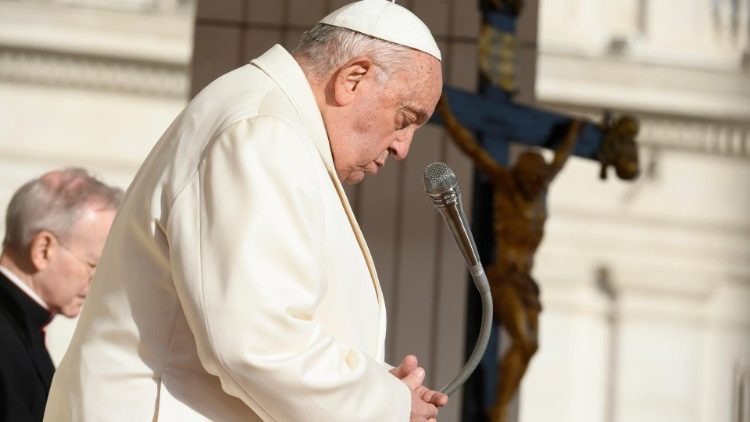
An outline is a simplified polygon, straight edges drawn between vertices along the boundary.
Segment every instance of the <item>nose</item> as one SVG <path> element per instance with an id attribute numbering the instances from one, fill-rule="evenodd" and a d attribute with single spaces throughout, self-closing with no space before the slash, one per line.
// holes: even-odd
<path id="1" fill-rule="evenodd" d="M 395 156 L 396 159 L 401 160 L 405 158 L 408 154 L 411 144 L 413 140 L 414 133 L 414 129 L 408 127 L 403 134 L 399 134 L 389 147 L 389 151 L 391 155 Z"/>

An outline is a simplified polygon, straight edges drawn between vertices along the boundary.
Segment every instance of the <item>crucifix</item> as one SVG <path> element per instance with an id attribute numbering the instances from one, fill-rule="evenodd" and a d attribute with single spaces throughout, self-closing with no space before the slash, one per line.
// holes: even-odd
<path id="1" fill-rule="evenodd" d="M 465 385 L 462 421 L 508 422 L 508 406 L 517 390 L 538 345 L 538 317 L 542 307 L 538 286 L 532 275 L 534 254 L 542 239 L 547 216 L 546 199 L 548 187 L 571 154 L 601 162 L 600 178 L 605 179 L 611 165 L 620 179 L 630 180 L 638 175 L 638 158 L 635 140 L 639 122 L 628 116 L 613 118 L 607 113 L 600 124 L 522 105 L 514 101 L 515 79 L 516 21 L 522 7 L 522 0 L 480 0 L 482 19 L 479 40 L 479 93 L 470 93 L 446 85 L 432 122 L 444 125 L 458 147 L 474 161 L 475 169 L 472 229 L 492 290 L 496 326 L 490 344 L 479 367 Z M 481 319 L 479 295 L 469 288 L 466 350 L 471 350 Z M 523 152 L 512 166 L 508 163 L 510 142 L 554 150 L 553 159 L 548 163 L 536 149 Z M 501 360 L 497 360 L 497 337 L 500 325 L 509 333 L 510 344 Z"/>

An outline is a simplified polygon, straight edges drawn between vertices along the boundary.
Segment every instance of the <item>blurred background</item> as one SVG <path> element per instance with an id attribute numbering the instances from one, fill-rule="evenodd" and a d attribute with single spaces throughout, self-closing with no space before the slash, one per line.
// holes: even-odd
<path id="1" fill-rule="evenodd" d="M 533 271 L 542 288 L 541 345 L 521 386 L 515 416 L 521 422 L 651 422 L 750 422 L 750 0 L 534 0 L 525 2 L 518 26 L 518 102 L 599 121 L 604 110 L 633 113 L 642 123 L 638 139 L 642 171 L 637 181 L 599 180 L 597 162 L 573 157 L 550 188 L 547 230 Z M 305 29 L 347 0 L 0 0 L 0 217 L 16 187 L 47 170 L 72 165 L 85 166 L 109 182 L 126 188 L 145 156 L 190 97 L 217 76 L 254 58 L 276 42 L 292 49 Z M 455 170 L 463 187 L 465 207 L 471 205 L 472 166 L 438 125 L 428 125 L 419 132 L 408 161 L 390 163 L 379 176 L 349 189 L 349 195 L 373 254 L 389 308 L 388 360 L 397 361 L 406 353 L 416 353 L 427 370 L 429 386 L 441 387 L 458 372 L 465 352 L 467 283 L 463 263 L 448 232 L 422 192 L 422 170 L 429 161 L 444 160 Z M 431 27 L 442 49 L 445 83 L 470 91 L 477 89 L 477 43 L 480 15 L 477 2 L 457 0 L 400 0 Z M 76 322 L 57 317 L 47 336 L 54 360 L 60 360 Z M 440 421 L 460 421 L 461 396 L 455 395 Z"/>

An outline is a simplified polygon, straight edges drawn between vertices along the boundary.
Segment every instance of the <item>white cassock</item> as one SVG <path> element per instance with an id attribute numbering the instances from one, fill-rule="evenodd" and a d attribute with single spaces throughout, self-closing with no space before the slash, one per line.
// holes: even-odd
<path id="1" fill-rule="evenodd" d="M 251 63 L 220 77 L 196 96 L 165 133 L 142 166 L 127 193 L 111 232 L 70 347 L 55 375 L 45 415 L 45 421 L 235 421 L 408 421 L 411 401 L 408 387 L 389 373 L 383 361 L 386 320 L 383 298 L 370 255 L 335 172 L 326 131 L 309 84 L 297 63 L 281 46 L 275 46 Z"/>

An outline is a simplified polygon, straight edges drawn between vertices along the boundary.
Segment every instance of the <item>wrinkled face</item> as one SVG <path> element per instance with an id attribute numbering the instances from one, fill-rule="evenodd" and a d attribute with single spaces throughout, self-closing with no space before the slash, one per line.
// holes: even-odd
<path id="1" fill-rule="evenodd" d="M 49 248 L 49 260 L 47 266 L 36 275 L 40 296 L 47 304 L 53 313 L 59 313 L 69 317 L 74 317 L 78 315 L 86 296 L 115 214 L 114 210 L 98 211 L 91 210 L 86 212 L 72 227 L 68 236 L 62 237 L 54 236 Z"/>
<path id="2" fill-rule="evenodd" d="M 415 130 L 427 122 L 434 110 L 442 90 L 442 75 L 440 61 L 425 53 L 415 52 L 412 66 L 406 71 L 397 72 L 386 79 L 379 68 L 374 70 L 381 73 L 380 81 L 373 78 L 361 86 L 361 91 L 354 102 L 346 129 L 337 133 L 329 133 L 336 170 L 340 180 L 349 183 L 358 183 L 368 174 L 375 174 L 384 165 L 390 154 L 401 160 L 407 156 Z"/>

